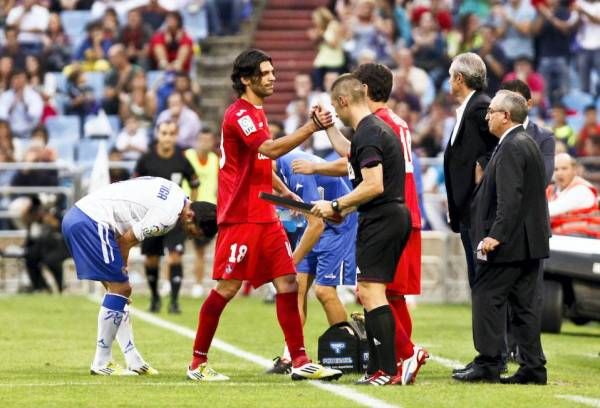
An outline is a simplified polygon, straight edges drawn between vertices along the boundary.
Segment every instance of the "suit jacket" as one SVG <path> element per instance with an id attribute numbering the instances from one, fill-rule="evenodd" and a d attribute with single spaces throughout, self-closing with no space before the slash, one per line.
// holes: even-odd
<path id="1" fill-rule="evenodd" d="M 547 185 L 549 185 L 553 175 L 554 169 L 555 147 L 555 141 L 554 134 L 550 131 L 544 128 L 540 127 L 536 124 L 530 121 L 526 129 L 527 133 L 534 139 L 540 149 L 543 156 L 546 177 L 545 180 Z"/>
<path id="2" fill-rule="evenodd" d="M 469 220 L 469 208 L 473 191 L 475 187 L 474 179 L 476 162 L 485 168 L 498 139 L 489 132 L 488 124 L 485 118 L 490 101 L 489 97 L 483 92 L 475 92 L 467 104 L 453 145 L 449 139 L 444 155 L 444 168 L 450 220 L 450 226 L 454 232 L 459 232 L 460 222 L 468 224 Z"/>
<path id="3" fill-rule="evenodd" d="M 549 238 L 550 234 L 548 210 L 545 194 L 545 172 L 543 158 L 537 145 L 521 126 L 511 131 L 503 140 L 489 162 L 482 180 L 475 190 L 471 211 L 471 237 L 475 246 L 488 235 L 501 243 L 494 251 L 488 254 L 488 262 L 495 263 L 512 262 L 549 257 Z"/>

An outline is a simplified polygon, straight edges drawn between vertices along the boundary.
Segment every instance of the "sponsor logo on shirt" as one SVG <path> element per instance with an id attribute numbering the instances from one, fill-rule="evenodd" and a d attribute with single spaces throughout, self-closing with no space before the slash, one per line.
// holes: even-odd
<path id="1" fill-rule="evenodd" d="M 242 130 L 246 136 L 247 136 L 257 131 L 256 127 L 250 116 L 246 115 L 242 117 L 237 121 Z"/>
<path id="2" fill-rule="evenodd" d="M 244 109 L 240 109 L 236 114 L 236 116 L 240 117 L 240 116 L 244 114 L 245 111 L 246 113 L 246 110 Z"/>
<path id="3" fill-rule="evenodd" d="M 264 155 L 260 153 L 259 152 L 257 156 L 258 160 L 267 160 L 271 159 L 269 157 Z"/>

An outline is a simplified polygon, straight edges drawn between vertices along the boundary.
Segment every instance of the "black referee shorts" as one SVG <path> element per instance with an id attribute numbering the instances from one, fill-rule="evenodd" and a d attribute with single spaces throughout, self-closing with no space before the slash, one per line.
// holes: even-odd
<path id="1" fill-rule="evenodd" d="M 394 203 L 388 203 L 372 209 L 359 215 L 356 248 L 356 258 L 359 271 L 357 275 L 357 281 L 389 283 L 393 281 L 399 259 L 410 235 L 411 227 L 410 212 L 404 204 Z"/>
<path id="2" fill-rule="evenodd" d="M 166 234 L 162 236 L 150 237 L 142 241 L 141 248 L 142 254 L 147 255 L 163 256 L 165 247 L 170 252 L 178 252 L 183 255 L 184 251 L 186 238 L 184 230 L 178 222 L 175 227 Z"/>

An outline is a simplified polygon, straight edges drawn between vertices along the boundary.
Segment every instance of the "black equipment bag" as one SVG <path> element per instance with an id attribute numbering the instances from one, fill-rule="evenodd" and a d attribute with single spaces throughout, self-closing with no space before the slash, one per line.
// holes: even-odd
<path id="1" fill-rule="evenodd" d="M 367 366 L 369 356 L 366 335 L 362 331 L 360 326 L 354 321 L 344 322 L 329 327 L 318 339 L 318 359 L 323 366 L 338 369 L 344 372 L 364 372 Z"/>

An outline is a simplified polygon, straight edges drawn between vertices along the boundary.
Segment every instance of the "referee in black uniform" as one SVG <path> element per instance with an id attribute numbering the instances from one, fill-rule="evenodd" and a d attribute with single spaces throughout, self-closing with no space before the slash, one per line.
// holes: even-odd
<path id="1" fill-rule="evenodd" d="M 147 176 L 161 177 L 174 182 L 181 186 L 183 179 L 187 180 L 192 189 L 190 200 L 195 201 L 199 184 L 197 176 L 191 164 L 185 157 L 183 151 L 178 148 L 176 144 L 178 132 L 178 127 L 176 123 L 171 121 L 165 121 L 158 124 L 156 128 L 156 142 L 152 149 L 141 157 L 136 164 L 134 171 L 134 177 Z M 163 236 L 148 238 L 142 242 L 142 254 L 146 255 L 145 264 L 146 274 L 151 293 L 151 302 L 149 310 L 154 313 L 159 313 L 161 304 L 158 287 L 160 260 L 166 246 L 168 253 L 167 261 L 169 269 L 169 278 L 171 286 L 171 298 L 168 311 L 176 314 L 181 313 L 178 301 L 179 292 L 183 278 L 182 257 L 184 250 L 186 237 L 181 227 L 178 223 L 173 229 Z"/>
<path id="2" fill-rule="evenodd" d="M 337 132 L 327 132 L 338 155 L 349 157 L 349 176 L 355 188 L 352 192 L 333 201 L 317 201 L 312 211 L 315 215 L 330 216 L 337 212 L 343 215 L 358 209 L 359 219 L 356 247 L 358 271 L 358 294 L 365 309 L 365 320 L 369 345 L 370 359 L 374 363 L 375 373 L 362 378 L 358 383 L 374 385 L 393 384 L 400 380 L 397 370 L 394 344 L 395 340 L 395 324 L 391 309 L 386 298 L 386 284 L 393 281 L 398 261 L 409 236 L 411 227 L 410 214 L 404 203 L 405 164 L 400 142 L 390 127 L 370 112 L 366 99 L 365 88 L 353 74 L 346 74 L 339 77 L 332 86 L 332 103 L 340 119 L 355 130 L 351 143 Z"/>

